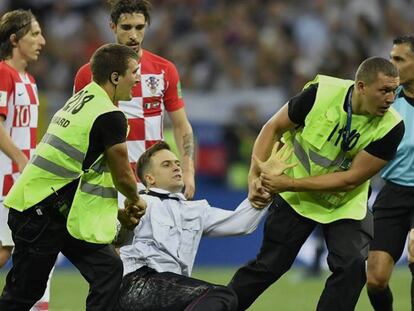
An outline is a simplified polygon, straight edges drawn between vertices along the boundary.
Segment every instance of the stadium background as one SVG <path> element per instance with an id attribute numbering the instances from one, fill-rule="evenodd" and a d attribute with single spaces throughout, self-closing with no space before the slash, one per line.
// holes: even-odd
<path id="1" fill-rule="evenodd" d="M 306 1 L 249 0 L 241 1 L 219 0 L 153 0 L 152 22 L 145 36 L 144 47 L 173 61 L 180 72 L 187 112 L 197 138 L 197 198 L 207 198 L 213 205 L 225 208 L 234 208 L 246 195 L 246 177 L 252 144 L 263 123 L 291 96 L 298 92 L 305 82 L 313 78 L 317 72 L 352 79 L 357 66 L 364 58 L 375 55 L 387 57 L 394 37 L 399 34 L 412 33 L 414 24 L 414 0 L 316 0 Z M 104 0 L 0 0 L 0 14 L 15 8 L 30 8 L 38 17 L 47 42 L 38 62 L 31 64 L 29 70 L 37 79 L 41 104 L 40 130 L 42 133 L 51 116 L 71 93 L 75 73 L 102 43 L 115 41 L 110 31 L 108 10 Z M 262 226 L 255 233 L 246 237 L 203 240 L 196 261 L 203 278 L 218 277 L 218 282 L 227 283 L 235 268 L 253 257 L 260 246 Z M 285 305 L 291 279 L 294 290 L 304 296 L 307 291 L 315 302 L 324 282 L 303 280 L 298 268 L 276 286 L 280 290 L 271 291 L 275 301 L 281 299 L 281 306 L 269 304 L 273 310 L 296 310 L 311 310 L 314 302 L 301 307 L 295 299 Z M 296 263 L 298 267 L 310 263 L 314 250 L 314 240 L 312 236 L 303 247 Z M 401 303 L 408 302 L 408 269 L 396 274 L 406 296 Z M 68 270 L 62 282 L 69 282 L 73 273 L 67 261 L 63 259 L 58 264 Z M 56 310 L 65 310 L 64 303 L 56 302 Z M 270 310 L 269 307 L 257 306 L 251 310 Z M 374 190 L 378 189 L 380 182 L 377 178 L 374 182 Z M 213 267 L 226 266 L 226 271 Z M 5 274 L 0 274 L 1 285 Z M 395 309 L 408 310 L 408 306 Z M 75 282 L 85 285 L 75 277 Z M 310 290 L 314 283 L 315 291 Z"/>

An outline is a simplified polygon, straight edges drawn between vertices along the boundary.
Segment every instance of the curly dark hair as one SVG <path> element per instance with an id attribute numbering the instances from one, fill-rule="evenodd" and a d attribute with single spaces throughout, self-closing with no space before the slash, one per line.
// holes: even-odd
<path id="1" fill-rule="evenodd" d="M 150 13 L 152 7 L 150 2 L 146 0 L 108 0 L 108 2 L 111 7 L 111 20 L 114 24 L 118 24 L 118 21 L 121 15 L 127 13 L 140 13 L 144 15 L 147 25 L 150 25 L 151 20 Z"/>

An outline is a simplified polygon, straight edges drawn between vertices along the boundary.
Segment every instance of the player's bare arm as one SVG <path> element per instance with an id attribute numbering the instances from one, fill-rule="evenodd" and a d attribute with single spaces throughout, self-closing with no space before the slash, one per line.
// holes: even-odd
<path id="1" fill-rule="evenodd" d="M 175 140 L 182 160 L 183 178 L 185 186 L 185 190 L 184 194 L 187 199 L 191 199 L 194 195 L 195 191 L 194 170 L 194 140 L 192 128 L 185 113 L 185 109 L 182 108 L 170 113 L 170 117 L 172 122 Z"/>
<path id="2" fill-rule="evenodd" d="M 6 119 L 2 116 L 0 116 L 0 150 L 8 156 L 11 160 L 17 164 L 20 173 L 21 172 L 22 172 L 28 161 L 27 157 L 24 154 L 16 145 L 6 131 L 3 125 L 4 120 Z"/>

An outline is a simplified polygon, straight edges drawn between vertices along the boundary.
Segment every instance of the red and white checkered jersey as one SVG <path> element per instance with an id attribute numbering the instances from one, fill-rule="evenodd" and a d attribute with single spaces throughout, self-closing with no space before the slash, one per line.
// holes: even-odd
<path id="1" fill-rule="evenodd" d="M 36 145 L 36 133 L 38 118 L 38 107 L 39 103 L 37 89 L 34 78 L 28 73 L 22 74 L 18 72 L 4 61 L 0 63 L 0 115 L 5 116 L 4 128 L 18 148 L 29 158 L 34 152 Z M 0 151 L 0 198 L 2 199 L 8 192 L 19 175 L 19 172 L 16 164 L 12 162 L 10 158 Z"/>
<path id="2" fill-rule="evenodd" d="M 157 142 L 163 139 L 163 119 L 165 111 L 172 112 L 184 107 L 184 102 L 181 95 L 181 89 L 179 75 L 174 64 L 163 58 L 144 49 L 140 64 L 139 73 L 141 77 L 141 81 L 133 88 L 132 93 L 133 98 L 129 101 L 119 101 L 119 107 L 126 115 L 130 129 L 127 139 L 127 144 L 129 152 L 129 159 L 133 167 L 142 153 L 148 148 Z M 78 92 L 84 87 L 91 82 L 91 72 L 89 63 L 81 67 L 75 76 L 74 93 Z"/>

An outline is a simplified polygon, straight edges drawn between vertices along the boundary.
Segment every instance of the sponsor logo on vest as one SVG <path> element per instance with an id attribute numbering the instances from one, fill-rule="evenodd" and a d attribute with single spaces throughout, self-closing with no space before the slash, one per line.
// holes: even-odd
<path id="1" fill-rule="evenodd" d="M 53 123 L 65 128 L 70 125 L 70 121 L 64 118 L 58 116 L 54 116 L 51 121 L 51 123 Z"/>

